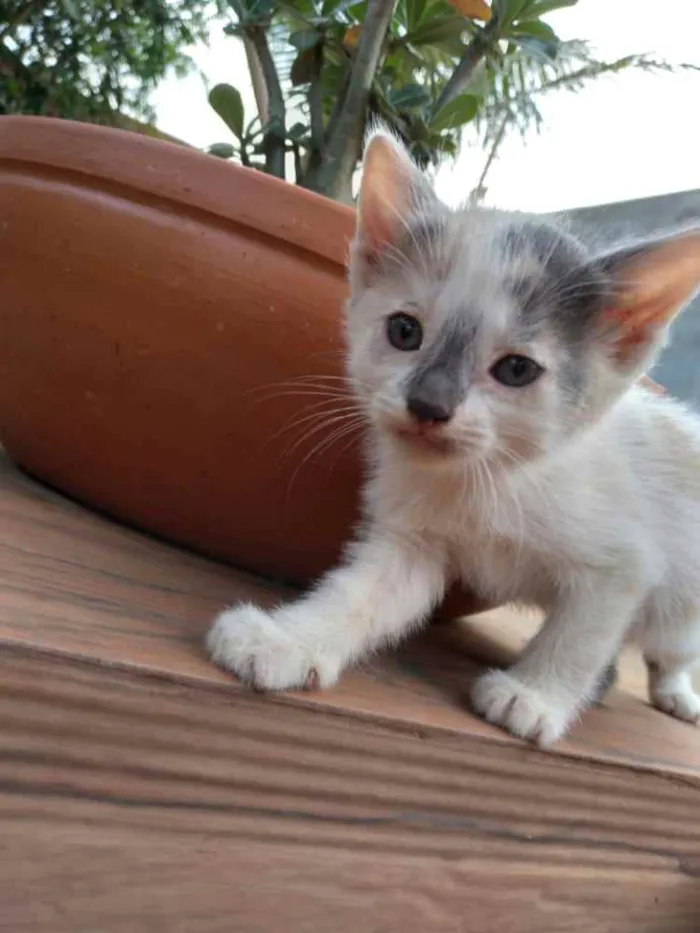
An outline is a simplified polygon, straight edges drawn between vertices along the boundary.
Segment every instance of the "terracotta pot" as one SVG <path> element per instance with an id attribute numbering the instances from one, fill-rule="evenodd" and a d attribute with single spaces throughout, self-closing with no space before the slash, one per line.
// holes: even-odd
<path id="1" fill-rule="evenodd" d="M 178 146 L 121 131 L 48 119 L 0 117 L 0 327 L 0 436 L 10 455 L 26 470 L 77 499 L 140 528 L 249 569 L 294 582 L 306 581 L 334 563 L 356 517 L 360 469 L 357 444 L 329 443 L 329 429 L 311 433 L 316 419 L 297 424 L 325 400 L 295 380 L 342 375 L 342 305 L 346 292 L 344 264 L 354 221 L 351 209 L 269 177 Z"/>
<path id="2" fill-rule="evenodd" d="M 0 289 L 0 435 L 11 456 L 30 472 L 73 496 L 132 524 L 259 572 L 303 581 L 333 562 L 355 516 L 359 471 L 357 452 L 332 446 L 312 457 L 318 434 L 295 446 L 303 431 L 289 426 L 319 399 L 293 384 L 299 377 L 341 375 L 342 355 L 341 313 L 345 292 L 344 262 L 353 223 L 352 210 L 256 172 L 236 167 L 191 150 L 122 131 L 47 119 L 0 117 L 0 253 L 4 259 Z"/>

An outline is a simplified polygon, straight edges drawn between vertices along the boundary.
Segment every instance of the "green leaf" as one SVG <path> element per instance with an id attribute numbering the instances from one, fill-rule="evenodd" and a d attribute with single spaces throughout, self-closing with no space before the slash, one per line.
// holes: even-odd
<path id="1" fill-rule="evenodd" d="M 226 143 L 217 143 L 210 146 L 208 150 L 209 153 L 219 158 L 226 159 L 232 158 L 235 154 L 235 150 L 232 144 Z"/>
<path id="2" fill-rule="evenodd" d="M 438 112 L 431 122 L 431 130 L 437 130 L 454 129 L 464 125 L 476 117 L 482 100 L 474 94 L 462 94 L 444 107 Z"/>
<path id="3" fill-rule="evenodd" d="M 78 21 L 80 15 L 79 10 L 74 0 L 61 0 L 61 4 L 69 18 Z"/>
<path id="4" fill-rule="evenodd" d="M 317 68 L 316 55 L 316 51 L 312 48 L 300 51 L 292 64 L 290 71 L 290 78 L 293 86 L 296 87 L 310 83 L 316 75 Z"/>
<path id="5" fill-rule="evenodd" d="M 314 48 L 318 44 L 322 37 L 320 32 L 315 29 L 306 29 L 293 32 L 288 39 L 289 43 L 301 51 L 309 50 Z"/>
<path id="6" fill-rule="evenodd" d="M 238 90 L 229 84 L 223 83 L 215 86 L 210 92 L 208 98 L 210 105 L 234 134 L 239 138 L 243 135 L 244 115 L 244 110 L 241 96 Z"/>
<path id="7" fill-rule="evenodd" d="M 560 9 L 577 5 L 578 0 L 534 0 L 529 6 L 527 12 L 528 17 L 540 17 L 550 12 Z"/>
<path id="8" fill-rule="evenodd" d="M 362 0 L 325 0 L 322 7 L 322 14 L 325 18 L 345 11 L 349 8 L 358 4 Z M 360 18 L 364 19 L 364 15 Z"/>
<path id="9" fill-rule="evenodd" d="M 527 36 L 510 36 L 510 40 L 533 58 L 543 61 L 551 62 L 557 58 L 559 50 L 559 44 L 558 40 L 552 41 L 542 40 Z"/>
<path id="10" fill-rule="evenodd" d="M 433 17 L 403 37 L 404 43 L 416 46 L 433 44 L 448 39 L 461 36 L 466 28 L 466 21 L 462 16 L 448 14 Z"/>
<path id="11" fill-rule="evenodd" d="M 426 89 L 415 83 L 412 83 L 391 91 L 386 95 L 387 103 L 393 108 L 397 110 L 410 109 L 421 107 L 430 102 L 431 98 Z"/>
<path id="12" fill-rule="evenodd" d="M 246 4 L 245 6 L 244 0 L 228 0 L 228 5 L 234 12 L 238 18 L 238 19 L 242 19 L 247 11 Z"/>
<path id="13" fill-rule="evenodd" d="M 493 5 L 494 14 L 501 28 L 505 28 L 518 19 L 519 16 L 524 13 L 525 9 L 529 6 L 529 0 L 494 0 Z"/>
<path id="14" fill-rule="evenodd" d="M 538 20 L 526 20 L 517 23 L 509 29 L 504 32 L 504 35 L 511 37 L 520 37 L 525 36 L 534 38 L 544 42 L 558 43 L 558 38 L 552 27 L 545 23 Z"/>
<path id="15" fill-rule="evenodd" d="M 306 125 L 300 122 L 296 122 L 292 127 L 287 130 L 287 134 L 288 138 L 294 141 L 298 141 L 308 135 L 309 129 Z"/>
<path id="16" fill-rule="evenodd" d="M 247 4 L 247 18 L 254 21 L 266 20 L 272 14 L 276 4 L 276 0 L 253 0 Z"/>
<path id="17" fill-rule="evenodd" d="M 408 33 L 417 28 L 420 23 L 426 8 L 426 0 L 406 0 L 406 25 Z"/>

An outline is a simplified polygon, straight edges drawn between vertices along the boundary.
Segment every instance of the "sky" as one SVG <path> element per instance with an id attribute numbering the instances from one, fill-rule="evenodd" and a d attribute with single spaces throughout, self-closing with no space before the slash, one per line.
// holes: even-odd
<path id="1" fill-rule="evenodd" d="M 540 104 L 546 123 L 539 135 L 533 129 L 524 143 L 516 134 L 506 139 L 488 177 L 487 204 L 515 210 L 550 211 L 700 188 L 700 71 L 668 75 L 631 72 L 599 79 L 577 94 L 563 93 L 551 95 Z M 577 6 L 552 13 L 547 20 L 563 39 L 588 39 L 599 58 L 614 59 L 632 53 L 649 53 L 674 63 L 687 62 L 700 65 L 700 1 L 694 0 L 579 0 Z M 247 113 L 252 116 L 255 109 L 244 56 L 237 40 L 215 33 L 208 46 L 190 50 L 200 72 L 181 79 L 170 77 L 163 82 L 153 98 L 159 128 L 199 147 L 228 140 L 228 130 L 206 103 L 206 86 L 227 80 L 242 92 Z M 449 203 L 461 202 L 476 184 L 483 162 L 483 153 L 466 144 L 456 162 L 438 171 L 437 192 Z"/>

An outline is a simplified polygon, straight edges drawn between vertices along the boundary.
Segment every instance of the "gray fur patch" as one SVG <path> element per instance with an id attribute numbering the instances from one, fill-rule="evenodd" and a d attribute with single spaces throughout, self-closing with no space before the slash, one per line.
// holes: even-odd
<path id="1" fill-rule="evenodd" d="M 523 256 L 532 259 L 536 265 L 532 273 L 513 283 L 516 296 L 521 308 L 523 321 L 527 326 L 548 323 L 555 325 L 563 338 L 573 343 L 579 342 L 588 327 L 593 313 L 599 308 L 606 291 L 606 278 L 599 266 L 592 262 L 584 246 L 572 236 L 545 222 L 529 221 L 507 230 L 505 238 L 511 261 Z"/>
<path id="2" fill-rule="evenodd" d="M 533 336 L 544 329 L 552 332 L 564 346 L 570 363 L 561 370 L 564 387 L 578 395 L 585 383 L 585 343 L 592 331 L 592 323 L 607 293 L 607 278 L 602 268 L 591 259 L 585 247 L 573 236 L 546 222 L 527 221 L 509 228 L 504 234 L 504 245 L 511 265 L 517 266 L 517 260 L 528 262 L 526 266 L 530 271 L 510 283 L 518 303 L 524 336 Z"/>
<path id="3" fill-rule="evenodd" d="M 427 404 L 433 404 L 453 413 L 466 395 L 474 362 L 474 343 L 476 332 L 476 325 L 469 323 L 464 315 L 454 315 L 452 319 L 445 324 L 430 348 L 426 356 L 411 374 L 406 390 L 406 399 L 418 399 Z"/>

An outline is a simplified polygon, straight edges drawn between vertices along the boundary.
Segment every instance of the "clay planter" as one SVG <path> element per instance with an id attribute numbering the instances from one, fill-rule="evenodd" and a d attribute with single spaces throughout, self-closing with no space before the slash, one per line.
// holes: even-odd
<path id="1" fill-rule="evenodd" d="M 347 439 L 323 448 L 327 431 L 301 439 L 313 422 L 292 425 L 322 399 L 305 391 L 295 379 L 342 374 L 342 305 L 346 293 L 344 264 L 353 223 L 352 210 L 256 172 L 231 165 L 183 147 L 120 131 L 48 119 L 0 117 L 0 436 L 10 455 L 26 470 L 81 501 L 143 529 L 258 572 L 293 581 L 306 581 L 334 562 L 356 516 L 360 468 L 356 445 L 346 448 Z"/>

